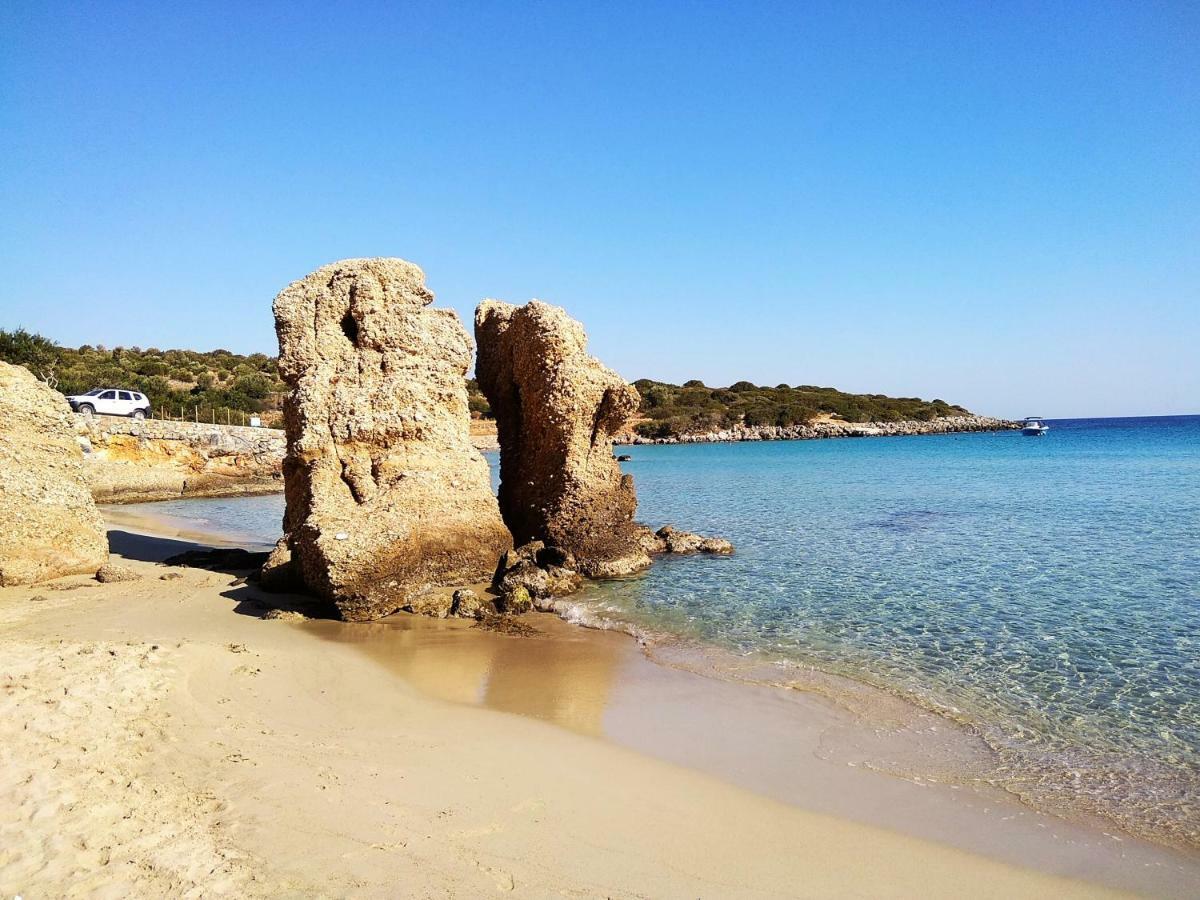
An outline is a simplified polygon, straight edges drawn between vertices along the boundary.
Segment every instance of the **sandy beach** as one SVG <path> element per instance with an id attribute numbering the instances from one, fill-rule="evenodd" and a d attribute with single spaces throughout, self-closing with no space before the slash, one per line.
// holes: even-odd
<path id="1" fill-rule="evenodd" d="M 959 801 L 937 788 L 860 770 L 816 751 L 843 719 L 818 697 L 791 698 L 719 682 L 649 661 L 629 637 L 572 627 L 547 614 L 530 618 L 540 634 L 524 638 L 488 633 L 464 623 L 405 616 L 372 625 L 262 620 L 257 589 L 232 575 L 155 563 L 189 544 L 114 530 L 112 544 L 144 578 L 105 586 L 83 577 L 0 591 L 0 772 L 0 892 L 27 898 L 61 896 L 479 896 L 483 895 L 620 897 L 1099 896 L 1135 888 L 1157 895 L 1187 896 L 1198 868 L 1189 857 L 1060 822 Z"/>

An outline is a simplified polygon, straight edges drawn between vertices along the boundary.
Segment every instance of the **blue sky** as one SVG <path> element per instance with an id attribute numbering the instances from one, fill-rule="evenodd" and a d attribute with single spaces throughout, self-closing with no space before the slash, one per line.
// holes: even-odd
<path id="1" fill-rule="evenodd" d="M 288 282 L 331 260 L 353 256 L 401 256 L 423 266 L 432 290 L 468 322 L 481 297 L 561 303 L 588 327 L 594 353 L 629 378 L 806 383 L 949 400 L 992 414 L 1107 415 L 1200 412 L 1200 10 L 1194 3 L 379 3 L 7 3 L 0 21 L 0 327 L 23 325 L 63 342 L 275 352 L 270 300 Z"/>

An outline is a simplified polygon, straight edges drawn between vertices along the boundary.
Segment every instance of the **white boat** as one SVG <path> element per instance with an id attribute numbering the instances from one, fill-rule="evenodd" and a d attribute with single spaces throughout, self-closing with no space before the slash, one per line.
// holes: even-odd
<path id="1" fill-rule="evenodd" d="M 1050 430 L 1041 417 L 1026 417 L 1022 423 L 1022 434 L 1026 436 L 1043 436 Z"/>

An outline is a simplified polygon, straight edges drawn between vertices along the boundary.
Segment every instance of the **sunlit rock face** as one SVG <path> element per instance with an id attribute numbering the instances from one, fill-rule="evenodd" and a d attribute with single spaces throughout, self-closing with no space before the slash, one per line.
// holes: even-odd
<path id="1" fill-rule="evenodd" d="M 399 609 L 419 607 L 432 588 L 487 580 L 511 540 L 491 491 L 487 463 L 471 445 L 466 375 L 471 359 L 471 340 L 452 310 L 434 308 L 420 267 L 397 258 L 345 260 L 325 266 L 284 289 L 274 301 L 280 372 L 289 389 L 283 404 L 288 448 L 283 466 L 287 504 L 284 526 L 293 569 L 309 590 L 333 602 L 343 619 L 360 620 L 386 615 Z"/>
<path id="2" fill-rule="evenodd" d="M 632 477 L 622 474 L 612 452 L 613 435 L 621 431 L 640 404 L 636 389 L 587 353 L 584 328 L 561 308 L 534 300 L 520 307 L 488 299 L 477 308 L 474 325 L 478 350 L 476 377 L 496 417 L 501 453 L 500 508 L 518 546 L 536 540 L 574 555 L 578 572 L 592 577 L 627 574 L 651 563 L 634 520 L 636 501 Z"/>
<path id="3" fill-rule="evenodd" d="M 94 503 L 84 473 L 82 450 L 76 436 L 70 408 L 62 395 L 42 382 L 26 369 L 0 361 L 0 524 L 0 586 L 30 584 L 69 574 L 94 573 L 109 560 L 106 529 Z"/>

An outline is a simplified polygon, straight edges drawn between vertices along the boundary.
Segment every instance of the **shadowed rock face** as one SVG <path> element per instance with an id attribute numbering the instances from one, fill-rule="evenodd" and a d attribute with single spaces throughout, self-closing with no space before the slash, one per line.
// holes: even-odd
<path id="1" fill-rule="evenodd" d="M 580 573 L 595 577 L 628 573 L 650 564 L 633 519 L 637 503 L 632 478 L 621 473 L 612 453 L 613 434 L 621 430 L 639 406 L 639 395 L 633 387 L 586 352 L 586 336 L 581 325 L 560 308 L 534 300 L 521 308 L 488 299 L 479 306 L 474 322 L 478 351 L 476 377 L 496 416 L 501 453 L 500 510 L 518 546 L 536 540 L 574 554 Z"/>
<path id="2" fill-rule="evenodd" d="M 294 568 L 309 590 L 332 601 L 344 619 L 372 619 L 418 604 L 431 588 L 486 580 L 511 541 L 491 492 L 487 464 L 470 443 L 466 375 L 471 355 L 471 342 L 453 310 L 429 308 L 433 299 L 419 267 L 399 259 L 359 259 L 329 264 L 283 290 L 274 301 L 280 374 L 290 389 L 283 402 L 288 449 L 283 466 L 287 505 L 284 526 Z"/>
<path id="3" fill-rule="evenodd" d="M 69 574 L 94 573 L 109 560 L 105 526 L 95 506 L 84 476 L 82 450 L 75 436 L 70 409 L 63 396 L 46 385 L 22 367 L 0 362 L 0 563 L 0 586 L 29 584 Z"/>

